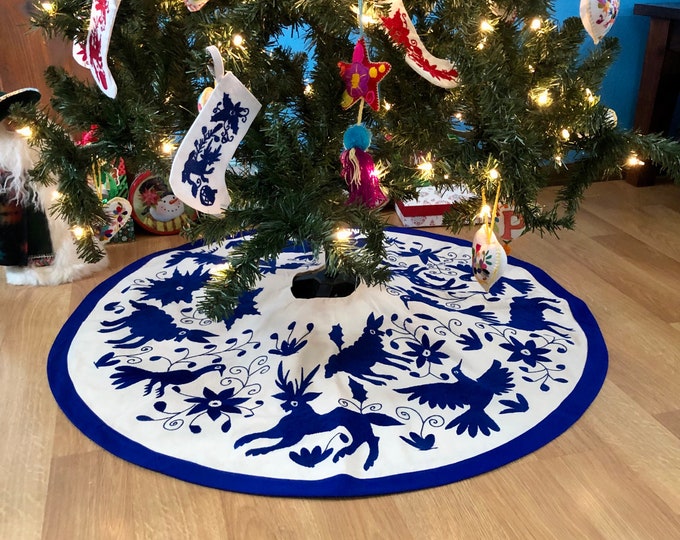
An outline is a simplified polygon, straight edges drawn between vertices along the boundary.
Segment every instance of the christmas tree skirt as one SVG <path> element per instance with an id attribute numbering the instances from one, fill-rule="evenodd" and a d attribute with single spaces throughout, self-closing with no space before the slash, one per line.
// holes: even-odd
<path id="1" fill-rule="evenodd" d="M 49 356 L 48 377 L 55 398 L 71 422 L 98 444 L 125 460 L 187 481 L 228 490 L 266 495 L 339 497 L 391 493 L 446 484 L 492 470 L 537 450 L 570 427 L 585 411 L 602 386 L 607 368 L 607 350 L 596 322 L 587 307 L 535 266 L 510 258 L 505 276 L 486 293 L 470 275 L 470 244 L 430 233 L 397 228 L 388 230 L 388 261 L 394 276 L 387 287 L 359 287 L 347 297 L 296 299 L 290 289 L 295 276 L 318 266 L 308 254 L 291 246 L 277 261 L 263 266 L 264 279 L 247 295 L 229 321 L 212 322 L 195 308 L 203 283 L 241 239 L 232 239 L 220 247 L 189 245 L 142 258 L 98 286 L 75 311 L 58 336 Z"/>

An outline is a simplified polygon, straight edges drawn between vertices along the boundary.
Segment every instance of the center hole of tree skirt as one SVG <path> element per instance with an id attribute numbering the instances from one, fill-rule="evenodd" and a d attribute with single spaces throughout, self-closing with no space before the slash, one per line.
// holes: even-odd
<path id="1" fill-rule="evenodd" d="M 337 298 L 346 297 L 354 292 L 358 284 L 356 279 L 350 278 L 340 275 L 333 277 L 326 274 L 326 269 L 324 268 L 297 274 L 293 279 L 291 290 L 293 296 L 300 299 L 317 298 Z"/>

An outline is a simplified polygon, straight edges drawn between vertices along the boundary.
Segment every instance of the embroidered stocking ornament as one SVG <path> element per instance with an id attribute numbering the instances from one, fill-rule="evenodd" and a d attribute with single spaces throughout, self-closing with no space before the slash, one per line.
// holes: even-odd
<path id="1" fill-rule="evenodd" d="M 85 47 L 87 63 L 95 81 L 106 97 L 115 98 L 117 91 L 117 86 L 108 66 L 107 54 L 116 15 L 121 0 L 93 0 L 92 4 L 89 29 Z"/>
<path id="2" fill-rule="evenodd" d="M 382 22 L 390 37 L 395 43 L 403 47 L 406 51 L 405 62 L 420 75 L 434 85 L 446 88 L 452 88 L 458 85 L 458 72 L 450 61 L 434 57 L 424 46 L 401 0 L 390 0 L 390 11 L 388 17 L 381 17 Z"/>
<path id="3" fill-rule="evenodd" d="M 231 200 L 225 181 L 225 171 L 239 144 L 245 135 L 261 107 L 260 103 L 230 71 L 225 76 L 222 58 L 217 48 L 211 45 L 207 49 L 213 58 L 215 81 L 215 87 L 199 114 L 184 138 L 174 158 L 169 181 L 175 195 L 183 202 L 196 210 L 211 214 L 219 214 L 228 207 Z"/>

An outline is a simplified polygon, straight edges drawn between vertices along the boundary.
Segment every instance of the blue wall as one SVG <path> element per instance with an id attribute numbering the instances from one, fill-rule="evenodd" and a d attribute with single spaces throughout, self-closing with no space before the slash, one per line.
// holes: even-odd
<path id="1" fill-rule="evenodd" d="M 649 26 L 649 17 L 632 14 L 635 3 L 644 4 L 658 3 L 651 0 L 621 0 L 619 12 L 614 24 L 607 35 L 618 38 L 621 48 L 620 53 L 608 72 L 603 84 L 601 92 L 601 102 L 616 111 L 621 128 L 632 129 L 639 85 Z M 579 0 L 555 0 L 555 15 L 560 21 L 568 17 L 579 16 Z M 593 40 L 587 35 L 586 45 L 593 46 Z"/>

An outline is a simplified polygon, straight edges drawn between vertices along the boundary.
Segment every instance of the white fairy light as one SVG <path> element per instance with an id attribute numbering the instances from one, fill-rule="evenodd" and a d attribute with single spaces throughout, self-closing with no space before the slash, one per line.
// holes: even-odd
<path id="1" fill-rule="evenodd" d="M 632 153 L 627 160 L 627 165 L 631 167 L 635 167 L 644 165 L 646 163 L 645 162 L 639 159 L 635 153 Z"/>
<path id="2" fill-rule="evenodd" d="M 334 234 L 336 240 L 342 242 L 349 240 L 352 234 L 351 230 L 347 228 L 339 228 Z"/>
<path id="3" fill-rule="evenodd" d="M 568 141 L 570 138 L 570 133 L 568 129 L 565 128 L 561 130 L 560 134 L 562 138 L 566 141 Z"/>
<path id="4" fill-rule="evenodd" d="M 540 18 L 537 17 L 531 20 L 530 26 L 531 30 L 536 31 L 540 29 L 542 25 L 542 22 Z"/>
<path id="5" fill-rule="evenodd" d="M 71 228 L 71 232 L 76 240 L 80 240 L 81 239 L 86 235 L 86 229 L 80 226 L 75 226 Z"/>
<path id="6" fill-rule="evenodd" d="M 548 90 L 546 89 L 536 89 L 533 93 L 533 99 L 536 104 L 541 107 L 544 107 L 548 106 L 552 103 L 552 99 Z"/>
<path id="7" fill-rule="evenodd" d="M 29 126 L 25 126 L 16 130 L 15 130 L 17 134 L 21 135 L 22 137 L 29 138 L 31 137 L 33 133 L 31 128 Z"/>
<path id="8" fill-rule="evenodd" d="M 232 44 L 236 47 L 241 49 L 244 45 L 245 40 L 244 40 L 243 36 L 239 34 L 236 34 L 232 36 Z"/>
<path id="9" fill-rule="evenodd" d="M 166 155 L 168 155 L 172 154 L 175 148 L 175 146 L 171 141 L 167 140 L 162 143 L 161 148 L 161 152 Z"/>
<path id="10" fill-rule="evenodd" d="M 486 20 L 483 20 L 480 25 L 480 30 L 485 33 L 494 31 L 494 29 L 493 25 Z"/>

